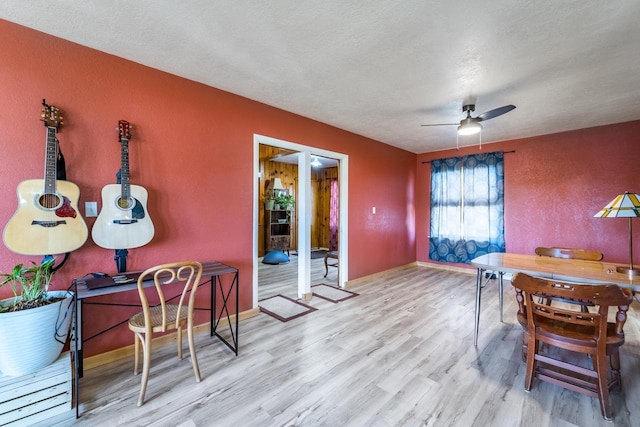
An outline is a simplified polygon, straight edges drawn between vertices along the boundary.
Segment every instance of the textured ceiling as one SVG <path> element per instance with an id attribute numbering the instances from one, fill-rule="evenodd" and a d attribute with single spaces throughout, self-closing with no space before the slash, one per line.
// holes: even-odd
<path id="1" fill-rule="evenodd" d="M 485 143 L 640 119 L 640 0 L 537 0 L 442 1 L 438 0 L 329 0 L 321 1 L 249 0 L 235 1 L 201 0 L 75 1 L 26 0 L 2 3 L 0 17 L 74 42 L 221 89 L 357 133 L 417 153 L 456 147 L 456 126 L 420 127 L 428 123 L 455 123 L 464 118 L 461 108 L 465 101 L 476 100 L 476 114 L 507 104 L 517 105 L 515 111 L 483 123 L 482 142 Z M 477 144 L 478 136 L 460 138 L 460 146 Z"/>

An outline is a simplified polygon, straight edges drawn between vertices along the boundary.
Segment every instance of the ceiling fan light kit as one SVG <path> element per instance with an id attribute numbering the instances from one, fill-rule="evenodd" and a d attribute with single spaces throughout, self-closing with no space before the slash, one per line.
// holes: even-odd
<path id="1" fill-rule="evenodd" d="M 469 135 L 473 135 L 478 133 L 482 130 L 482 126 L 480 123 L 473 121 L 473 117 L 468 119 L 464 119 L 458 127 L 457 130 L 459 135 L 463 135 L 464 136 Z"/>
<path id="2" fill-rule="evenodd" d="M 311 166 L 316 168 L 322 166 L 322 164 L 317 157 L 314 157 L 310 164 Z"/>
<path id="3" fill-rule="evenodd" d="M 465 104 L 462 108 L 462 112 L 467 114 L 466 118 L 462 119 L 459 123 L 449 123 L 431 124 L 421 125 L 424 126 L 440 126 L 457 125 L 457 134 L 465 136 L 470 135 L 474 135 L 480 133 L 482 129 L 480 122 L 494 118 L 504 114 L 516 108 L 514 105 L 506 105 L 486 112 L 476 117 L 471 117 L 471 112 L 475 111 L 475 104 Z"/>

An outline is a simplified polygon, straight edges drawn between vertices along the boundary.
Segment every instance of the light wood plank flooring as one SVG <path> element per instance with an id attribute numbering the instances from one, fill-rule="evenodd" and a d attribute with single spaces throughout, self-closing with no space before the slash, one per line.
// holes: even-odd
<path id="1" fill-rule="evenodd" d="M 289 263 L 275 265 L 265 264 L 261 262 L 258 263 L 258 290 L 259 300 L 279 294 L 281 294 L 294 299 L 298 299 L 298 278 L 297 274 L 298 264 L 298 256 L 291 254 Z M 321 258 L 311 259 L 311 285 L 324 283 L 328 284 L 337 285 L 338 279 L 338 269 L 334 267 L 329 267 L 327 277 L 324 276 L 326 270 L 324 264 L 324 257 Z"/>
<path id="2" fill-rule="evenodd" d="M 547 383 L 536 382 L 530 393 L 523 390 L 524 364 L 521 360 L 521 330 L 515 319 L 516 306 L 513 290 L 507 281 L 505 288 L 505 323 L 499 323 L 497 289 L 495 281 L 484 290 L 479 346 L 473 347 L 475 275 L 416 266 L 394 271 L 349 288 L 360 296 L 335 304 L 314 297 L 310 302 L 317 311 L 284 324 L 264 314 L 242 321 L 239 334 L 240 353 L 237 357 L 216 339 L 205 334 L 196 337 L 202 382 L 195 382 L 189 359 L 177 361 L 173 345 L 155 349 L 146 402 L 141 408 L 136 406 L 140 378 L 132 375 L 132 360 L 123 360 L 87 371 L 81 382 L 81 417 L 78 421 L 66 420 L 57 425 L 100 426 L 497 426 L 638 426 L 640 421 L 640 315 L 634 302 L 626 326 L 627 342 L 621 350 L 624 390 L 612 395 L 614 422 L 602 420 L 597 400 Z"/>

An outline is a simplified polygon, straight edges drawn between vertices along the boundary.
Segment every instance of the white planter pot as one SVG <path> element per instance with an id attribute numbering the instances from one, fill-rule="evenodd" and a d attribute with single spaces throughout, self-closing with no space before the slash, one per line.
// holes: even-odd
<path id="1" fill-rule="evenodd" d="M 73 313 L 72 302 L 73 293 L 66 291 L 48 291 L 49 298 L 66 298 L 61 301 L 37 308 L 7 313 L 0 313 L 0 374 L 10 376 L 18 376 L 33 373 L 53 363 L 59 356 L 67 339 Z M 0 301 L 0 304 L 5 305 L 14 299 Z"/>

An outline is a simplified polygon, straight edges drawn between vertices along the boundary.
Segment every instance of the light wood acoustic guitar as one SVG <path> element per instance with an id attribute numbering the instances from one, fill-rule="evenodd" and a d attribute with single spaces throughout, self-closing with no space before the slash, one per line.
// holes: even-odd
<path id="1" fill-rule="evenodd" d="M 17 210 L 5 227 L 3 235 L 4 242 L 8 249 L 19 254 L 28 255 L 51 255 L 71 252 L 82 246 L 88 238 L 88 230 L 84 220 L 78 211 L 77 207 L 80 191 L 76 184 L 62 180 L 57 180 L 57 168 L 58 150 L 57 131 L 63 120 L 60 110 L 52 105 L 47 105 L 43 99 L 42 119 L 46 127 L 45 175 L 44 180 L 38 179 L 22 181 L 17 187 L 18 203 Z"/>
<path id="2" fill-rule="evenodd" d="M 119 140 L 121 144 L 121 157 L 120 184 L 110 184 L 103 187 L 102 192 L 102 208 L 92 229 L 92 237 L 95 243 L 103 248 L 114 249 L 126 249 L 139 247 L 145 245 L 151 241 L 154 235 L 154 226 L 147 210 L 148 193 L 146 189 L 141 186 L 130 184 L 129 163 L 129 141 L 131 137 L 131 126 L 126 120 L 120 120 L 118 128 L 119 132 Z"/>

